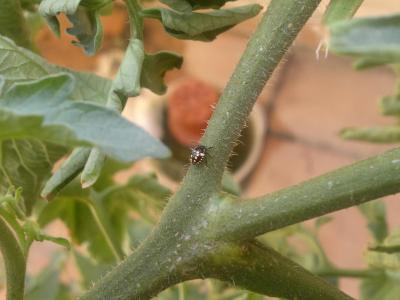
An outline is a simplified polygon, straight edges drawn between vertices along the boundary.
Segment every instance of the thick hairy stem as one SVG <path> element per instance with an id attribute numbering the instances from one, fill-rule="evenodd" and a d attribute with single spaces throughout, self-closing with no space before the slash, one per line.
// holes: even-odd
<path id="1" fill-rule="evenodd" d="M 244 240 L 274 230 L 332 212 L 359 204 L 385 196 L 400 192 L 400 149 L 395 149 L 382 154 L 334 171 L 299 184 L 267 195 L 262 197 L 237 203 L 222 213 L 218 222 L 222 225 L 218 237 L 233 240 Z"/>
<path id="2" fill-rule="evenodd" d="M 202 144 L 212 147 L 206 164 L 191 166 L 182 184 L 181 188 L 169 202 L 157 227 L 150 238 L 146 240 L 142 246 L 99 282 L 85 295 L 82 299 L 147 299 L 164 289 L 178 282 L 198 276 L 197 270 L 207 256 L 217 247 L 216 242 L 207 239 L 209 229 L 206 219 L 211 206 L 215 204 L 213 197 L 219 192 L 221 179 L 234 142 L 239 136 L 253 105 L 266 82 L 289 46 L 321 0 L 273 0 L 261 21 L 233 75 L 224 91 L 202 140 Z"/>
<path id="3" fill-rule="evenodd" d="M 228 244 L 226 245 L 226 249 L 221 251 L 213 257 L 212 267 L 205 270 L 204 272 L 206 276 L 230 282 L 234 284 L 256 292 L 270 296 L 288 299 L 327 300 L 347 300 L 351 298 L 323 279 L 314 275 L 299 265 L 284 257 L 272 249 L 266 247 L 255 242 L 247 242 L 241 246 Z"/>
<path id="4" fill-rule="evenodd" d="M 5 266 L 6 271 L 7 293 L 7 300 L 22 300 L 24 295 L 24 288 L 26 265 L 25 256 L 24 258 L 23 252 L 16 238 L 11 230 L 4 220 L 0 216 L 0 248 Z"/>
<path id="5" fill-rule="evenodd" d="M 241 59 L 220 98 L 213 114 L 201 143 L 207 146 L 213 147 L 210 152 L 210 157 L 207 161 L 207 170 L 201 170 L 196 181 L 205 176 L 211 177 L 214 184 L 219 184 L 227 161 L 231 153 L 233 146 L 240 134 L 245 124 L 249 114 L 262 89 L 290 45 L 320 2 L 320 0 L 272 0 L 256 31 L 251 38 Z"/>

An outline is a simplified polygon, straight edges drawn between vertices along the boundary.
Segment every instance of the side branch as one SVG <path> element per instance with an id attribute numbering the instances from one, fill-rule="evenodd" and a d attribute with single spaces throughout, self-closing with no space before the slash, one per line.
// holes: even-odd
<path id="1" fill-rule="evenodd" d="M 400 192 L 400 147 L 374 157 L 353 164 L 307 181 L 295 186 L 272 193 L 262 197 L 237 203 L 221 213 L 218 223 L 223 225 L 217 237 L 232 240 L 244 240 L 277 229 L 303 221 L 382 197 Z"/>
<path id="2" fill-rule="evenodd" d="M 299 265 L 284 257 L 272 249 L 264 246 L 255 241 L 253 242 L 247 242 L 241 246 L 228 244 L 226 250 L 219 254 L 211 264 L 213 268 L 207 270 L 204 274 L 208 277 L 214 278 L 229 282 L 255 292 L 270 296 L 288 299 L 329 300 L 346 300 L 353 299 L 323 279 L 314 275 Z"/>

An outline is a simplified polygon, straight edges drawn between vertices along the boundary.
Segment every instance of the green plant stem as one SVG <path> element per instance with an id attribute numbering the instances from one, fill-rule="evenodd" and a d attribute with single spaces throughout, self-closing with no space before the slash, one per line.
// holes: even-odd
<path id="1" fill-rule="evenodd" d="M 326 10 L 325 14 L 323 18 L 323 23 L 326 25 L 332 24 L 331 23 L 351 18 L 357 11 L 359 7 L 360 7 L 364 0 L 331 0 Z"/>
<path id="2" fill-rule="evenodd" d="M 205 276 L 231 282 L 235 285 L 269 296 L 288 299 L 327 300 L 343 300 L 351 298 L 323 279 L 314 275 L 297 264 L 284 257 L 272 249 L 255 242 L 247 242 L 242 245 L 238 245 L 226 244 L 226 251 L 222 251 L 215 256 L 215 261 L 211 264 L 212 268 L 207 268 L 204 272 Z"/>
<path id="3" fill-rule="evenodd" d="M 333 269 L 320 270 L 315 273 L 319 275 L 319 276 L 334 277 L 339 277 L 360 278 L 369 278 L 373 277 L 378 276 L 381 272 L 374 270 L 369 269 L 363 270 L 343 269 L 331 268 Z"/>
<path id="4" fill-rule="evenodd" d="M 202 141 L 204 145 L 213 147 L 206 165 L 191 166 L 179 190 L 169 202 L 165 209 L 159 224 L 148 239 L 131 255 L 102 279 L 84 295 L 82 299 L 148 299 L 169 286 L 185 280 L 201 277 L 197 272 L 204 259 L 218 246 L 215 241 L 208 241 L 206 236 L 210 230 L 204 222 L 215 203 L 215 195 L 219 192 L 221 179 L 233 145 L 245 123 L 252 106 L 279 61 L 309 17 L 319 4 L 320 0 L 273 0 L 251 39 L 243 56 L 221 97 Z M 202 229 L 205 236 L 199 234 Z"/>
<path id="5" fill-rule="evenodd" d="M 288 188 L 254 199 L 239 202 L 222 212 L 220 218 L 217 223 L 221 229 L 217 237 L 232 240 L 243 240 L 260 235 L 267 232 L 356 205 L 385 196 L 400 192 L 400 149 L 395 149 L 377 156 L 364 160 Z"/>
<path id="6" fill-rule="evenodd" d="M 26 261 L 22 250 L 19 244 L 11 230 L 5 221 L 0 216 L 0 248 L 3 258 L 5 265 L 6 272 L 7 290 L 7 300 L 22 300 L 24 295 L 24 288 L 26 265 Z"/>
<path id="7" fill-rule="evenodd" d="M 210 156 L 207 160 L 207 168 L 201 168 L 197 166 L 190 168 L 189 173 L 197 183 L 203 181 L 204 176 L 210 178 L 215 190 L 219 189 L 220 182 L 228 159 L 234 146 L 247 120 L 249 114 L 262 89 L 283 56 L 303 26 L 320 2 L 320 0 L 302 0 L 298 1 L 286 0 L 272 0 L 266 13 L 256 31 L 249 42 L 244 54 L 224 90 L 221 96 L 203 137 L 200 142 L 205 146 L 213 147 L 210 151 Z"/>

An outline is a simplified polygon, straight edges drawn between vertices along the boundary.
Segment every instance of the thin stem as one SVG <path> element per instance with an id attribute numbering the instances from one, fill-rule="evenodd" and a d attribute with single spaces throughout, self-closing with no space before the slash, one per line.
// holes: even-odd
<path id="1" fill-rule="evenodd" d="M 19 244 L 12 231 L 0 215 L 0 248 L 5 266 L 6 271 L 7 291 L 7 300 L 22 300 L 24 295 L 24 287 L 26 267 L 26 261 L 22 250 Z"/>
<path id="2" fill-rule="evenodd" d="M 242 240 L 303 221 L 382 197 L 400 192 L 400 150 L 399 148 L 334 171 L 299 184 L 258 198 L 237 203 L 224 211 L 214 226 L 220 229 L 216 237 L 232 240 Z"/>

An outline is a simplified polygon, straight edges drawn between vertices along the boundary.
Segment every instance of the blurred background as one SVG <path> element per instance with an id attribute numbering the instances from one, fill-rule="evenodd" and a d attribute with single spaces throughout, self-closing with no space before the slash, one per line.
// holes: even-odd
<path id="1" fill-rule="evenodd" d="M 229 164 L 234 177 L 242 186 L 245 196 L 259 196 L 292 185 L 334 169 L 382 152 L 391 147 L 342 140 L 337 133 L 344 127 L 386 124 L 391 121 L 379 115 L 377 103 L 380 98 L 393 92 L 395 79 L 390 69 L 382 67 L 360 72 L 352 70 L 352 60 L 325 52 L 323 47 L 317 51 L 319 45 L 327 37 L 321 24 L 322 8 L 310 20 L 262 93 L 242 140 L 235 151 L 237 155 Z M 163 29 L 159 22 L 150 20 L 145 21 L 145 46 L 148 51 L 170 50 L 182 54 L 184 58 L 182 69 L 167 73 L 168 93 L 160 97 L 144 90 L 141 96 L 130 100 L 123 114 L 129 119 L 145 127 L 155 135 L 163 138 L 174 151 L 174 158 L 182 163 L 172 161 L 159 163 L 144 160 L 119 175 L 118 179 L 124 181 L 131 173 L 155 170 L 163 183 L 174 189 L 184 171 L 188 156 L 188 148 L 196 143 L 218 97 L 239 59 L 251 34 L 259 20 L 259 16 L 233 28 L 210 43 L 177 40 L 163 33 Z M 101 51 L 94 57 L 85 56 L 81 49 L 70 44 L 70 36 L 63 34 L 60 40 L 44 25 L 38 32 L 35 40 L 40 53 L 51 62 L 77 70 L 93 72 L 112 79 L 122 58 L 129 34 L 126 11 L 117 4 L 111 15 L 102 17 L 104 32 L 104 39 Z M 369 241 L 365 221 L 356 207 L 333 214 L 334 219 L 319 230 L 319 237 L 327 254 L 338 267 L 361 269 L 364 265 L 363 254 Z M 398 0 L 366 0 L 356 16 L 367 16 L 387 14 L 398 12 L 400 7 Z M 57 247 L 49 243 L 35 243 L 28 262 L 29 271 L 34 273 L 46 265 L 52 251 Z M 398 195 L 386 198 L 389 227 L 400 227 Z M 344 278 L 340 283 L 341 289 L 358 299 L 358 281 Z M 65 230 L 60 222 L 49 228 L 57 234 Z M 71 268 L 65 276 L 75 277 L 75 270 Z M 167 113 L 163 108 L 167 101 L 170 105 Z M 161 132 L 166 125 L 169 129 L 167 134 Z M 64 18 L 63 28 L 69 27 Z M 176 144 L 170 140 L 179 140 L 180 146 Z M 261 5 L 266 6 L 264 1 L 258 1 Z M 186 128 L 184 122 L 190 123 Z M 247 0 L 242 2 L 255 3 Z"/>

